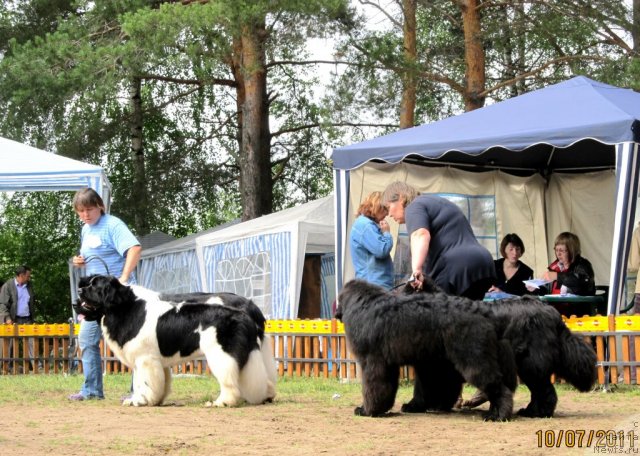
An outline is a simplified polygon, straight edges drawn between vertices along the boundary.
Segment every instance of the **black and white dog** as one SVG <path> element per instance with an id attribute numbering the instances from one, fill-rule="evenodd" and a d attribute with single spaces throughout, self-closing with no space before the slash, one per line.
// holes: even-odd
<path id="1" fill-rule="evenodd" d="M 78 294 L 80 298 L 75 307 L 77 313 L 100 320 L 105 340 L 117 358 L 134 371 L 133 395 L 122 405 L 151 406 L 162 404 L 170 392 L 171 380 L 171 365 L 205 356 L 210 369 L 220 384 L 220 393 L 213 406 L 237 406 L 243 400 L 251 404 L 262 404 L 275 398 L 276 371 L 269 338 L 264 333 L 265 319 L 258 307 L 250 300 L 230 293 L 210 294 L 204 293 L 164 295 L 136 285 L 125 286 L 112 276 L 94 275 L 80 279 Z"/>

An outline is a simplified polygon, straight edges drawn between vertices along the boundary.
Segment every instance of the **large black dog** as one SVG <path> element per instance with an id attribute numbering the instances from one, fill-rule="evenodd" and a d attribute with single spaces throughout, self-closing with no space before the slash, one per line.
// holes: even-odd
<path id="1" fill-rule="evenodd" d="M 531 392 L 531 397 L 528 405 L 518 411 L 518 415 L 528 417 L 552 417 L 557 404 L 557 395 L 551 380 L 552 374 L 567 381 L 582 392 L 591 391 L 597 379 L 596 355 L 591 346 L 570 331 L 564 323 L 560 314 L 552 307 L 533 297 L 521 297 L 491 301 L 477 301 L 473 303 L 494 323 L 499 337 L 508 341 L 514 353 L 518 376 Z M 423 289 L 418 293 L 408 284 L 403 291 L 421 301 L 427 295 L 442 301 L 446 306 L 464 309 L 470 305 L 469 299 L 444 294 L 432 280 L 428 278 L 423 282 Z M 423 384 L 416 382 L 414 397 L 411 402 L 413 409 L 417 411 L 425 409 L 432 400 L 428 396 L 437 395 L 441 381 L 434 370 L 430 376 L 425 373 L 417 377 L 422 380 L 427 379 Z M 481 394 L 472 401 L 471 406 L 478 405 L 483 402 Z M 425 367 L 425 371 L 430 369 L 429 365 Z"/>
<path id="2" fill-rule="evenodd" d="M 451 306 L 439 296 L 427 293 L 411 295 L 394 295 L 379 287 L 360 280 L 354 280 L 346 283 L 339 296 L 336 317 L 342 320 L 350 347 L 362 367 L 363 405 L 354 409 L 357 415 L 380 416 L 393 407 L 398 386 L 399 368 L 403 365 L 413 365 L 423 385 L 429 385 L 431 377 L 438 376 L 438 390 L 422 396 L 420 404 L 412 404 L 418 408 L 450 409 L 460 394 L 463 382 L 466 381 L 479 388 L 490 400 L 490 410 L 484 417 L 489 420 L 505 420 L 510 418 L 513 406 L 512 394 L 517 382 L 513 357 L 509 344 L 499 340 L 493 323 L 485 315 L 485 311 L 474 301 L 467 301 L 459 306 Z M 411 404 L 405 404 L 402 411 L 414 411 Z"/>
<path id="3" fill-rule="evenodd" d="M 115 277 L 95 275 L 81 279 L 79 285 L 79 302 L 75 307 L 77 312 L 100 321 L 106 342 L 120 361 L 134 370 L 133 396 L 122 404 L 136 406 L 161 404 L 170 392 L 172 365 L 206 355 L 209 368 L 220 383 L 220 394 L 213 406 L 236 406 L 243 400 L 254 405 L 272 400 L 275 395 L 276 371 L 269 341 L 264 334 L 265 318 L 252 301 L 229 293 L 207 294 L 162 295 L 139 286 L 124 286 Z"/>

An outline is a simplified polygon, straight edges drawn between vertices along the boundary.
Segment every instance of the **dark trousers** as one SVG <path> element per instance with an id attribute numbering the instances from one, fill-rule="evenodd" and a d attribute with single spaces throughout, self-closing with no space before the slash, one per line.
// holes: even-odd
<path id="1" fill-rule="evenodd" d="M 30 361 L 30 365 L 33 370 L 34 363 L 33 359 L 34 357 L 34 344 L 33 339 L 29 338 L 27 344 L 28 342 L 28 356 L 32 361 Z M 16 316 L 14 320 L 13 319 L 14 324 L 33 324 L 34 322 L 31 316 L 24 317 L 20 316 Z M 10 341 L 9 348 L 10 353 L 14 352 L 13 351 L 13 341 Z"/>

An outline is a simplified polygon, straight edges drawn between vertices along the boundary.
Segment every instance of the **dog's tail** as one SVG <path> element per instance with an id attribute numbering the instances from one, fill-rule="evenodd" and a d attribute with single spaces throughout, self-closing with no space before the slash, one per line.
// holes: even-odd
<path id="1" fill-rule="evenodd" d="M 265 365 L 264 353 L 257 349 L 250 352 L 247 362 L 240 372 L 239 379 L 239 386 L 242 397 L 250 404 L 259 404 L 272 401 L 275 396 L 275 384 L 272 380 L 272 376 L 268 371 L 269 367 Z"/>
<path id="2" fill-rule="evenodd" d="M 269 334 L 264 334 L 263 338 L 259 342 L 261 348 L 261 352 L 267 375 L 270 381 L 275 385 L 277 378 L 277 368 L 273 352 L 272 338 Z"/>
<path id="3" fill-rule="evenodd" d="M 593 348 L 582 339 L 570 331 L 563 322 L 559 322 L 558 328 L 560 351 L 560 359 L 556 370 L 556 374 L 566 380 L 580 391 L 585 392 L 590 391 L 593 387 L 597 379 L 597 372 L 596 365 L 597 359 Z"/>

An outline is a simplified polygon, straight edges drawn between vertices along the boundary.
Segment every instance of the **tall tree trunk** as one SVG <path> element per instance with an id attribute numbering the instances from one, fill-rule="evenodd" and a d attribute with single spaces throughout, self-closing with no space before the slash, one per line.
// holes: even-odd
<path id="1" fill-rule="evenodd" d="M 242 151 L 243 114 L 242 112 L 246 97 L 245 92 L 244 74 L 242 68 L 242 40 L 238 37 L 234 37 L 232 45 L 232 53 L 228 60 L 236 83 L 236 98 L 237 120 L 237 136 L 238 150 Z"/>
<path id="2" fill-rule="evenodd" d="M 633 4 L 632 31 L 633 46 L 634 56 L 638 58 L 640 51 L 640 0 L 633 0 Z"/>
<path id="3" fill-rule="evenodd" d="M 413 127 L 415 123 L 416 87 L 415 65 L 417 53 L 416 42 L 416 0 L 402 0 L 402 5 L 404 20 L 403 25 L 404 47 L 404 57 L 407 68 L 404 72 L 402 79 L 403 89 L 400 110 L 400 129 Z"/>
<path id="4" fill-rule="evenodd" d="M 240 189 L 243 209 L 242 220 L 249 220 L 272 212 L 272 184 L 270 154 L 270 135 L 269 128 L 266 60 L 264 46 L 266 35 L 265 21 L 263 19 L 252 23 L 247 23 L 242 27 L 241 38 L 241 66 L 245 98 L 241 111 L 242 126 L 240 151 Z"/>
<path id="5" fill-rule="evenodd" d="M 459 0 L 458 3 L 461 9 L 463 22 L 465 50 L 465 86 L 466 88 L 464 96 L 465 110 L 470 111 L 482 107 L 485 101 L 484 97 L 480 95 L 485 90 L 485 55 L 482 40 L 480 15 L 478 9 L 478 0 Z"/>
<path id="6" fill-rule="evenodd" d="M 131 113 L 130 122 L 131 144 L 131 153 L 134 171 L 133 180 L 132 202 L 135 206 L 134 212 L 134 227 L 137 235 L 141 236 L 149 233 L 149 227 L 148 220 L 146 216 L 149 204 L 146 181 L 145 164 L 145 159 L 143 145 L 143 118 L 141 94 L 141 78 L 135 78 L 131 81 L 129 102 Z"/>

